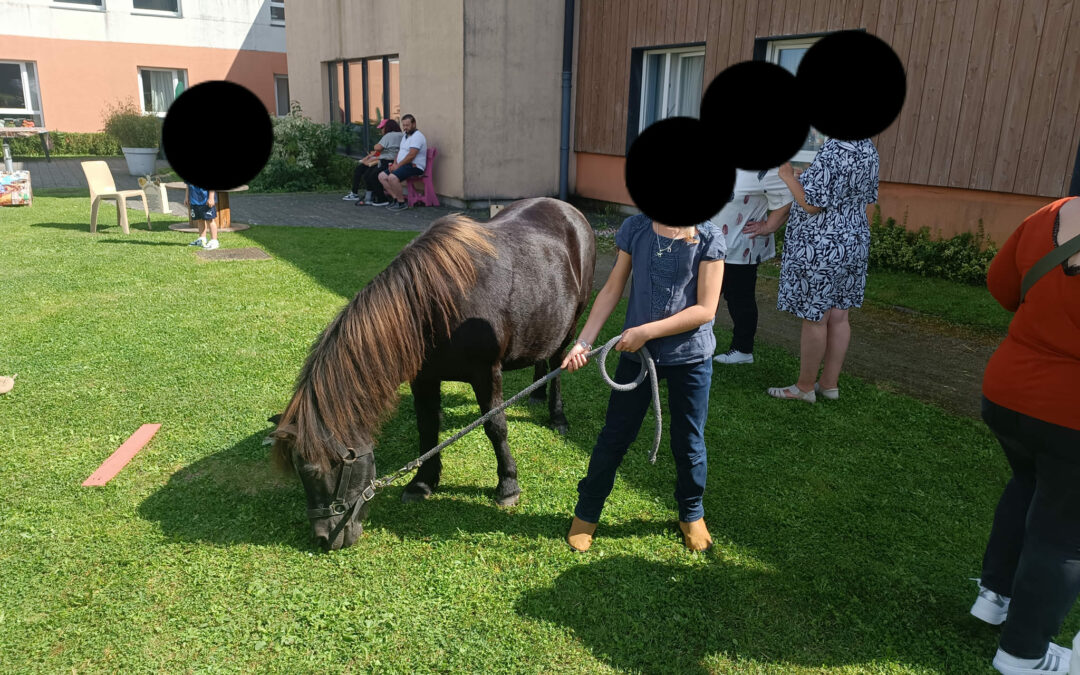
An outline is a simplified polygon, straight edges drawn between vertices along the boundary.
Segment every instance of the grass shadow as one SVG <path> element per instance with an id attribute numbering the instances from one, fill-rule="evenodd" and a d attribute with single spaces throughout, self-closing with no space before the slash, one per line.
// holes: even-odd
<path id="1" fill-rule="evenodd" d="M 29 227 L 38 228 L 45 228 L 74 231 L 79 231 L 91 234 L 89 222 L 81 223 L 68 223 L 46 222 L 44 223 L 32 223 Z M 152 230 L 147 228 L 145 221 L 133 222 L 129 223 L 129 230 L 154 234 L 169 231 L 167 227 L 170 223 L 166 222 L 155 223 L 156 227 Z M 96 235 L 113 234 L 122 234 L 119 224 L 98 222 Z"/>
<path id="2" fill-rule="evenodd" d="M 293 477 L 281 475 L 271 466 L 268 447 L 261 445 L 269 429 L 249 436 L 233 446 L 184 467 L 172 475 L 166 484 L 143 501 L 137 510 L 141 517 L 158 523 L 165 536 L 177 540 L 229 545 L 247 544 L 292 546 L 303 549 L 310 547 L 310 530 L 306 516 L 303 490 L 299 481 Z"/>

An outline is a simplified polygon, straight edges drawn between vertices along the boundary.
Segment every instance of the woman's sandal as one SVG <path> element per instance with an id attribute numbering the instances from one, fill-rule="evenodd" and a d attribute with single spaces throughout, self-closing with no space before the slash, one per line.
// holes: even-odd
<path id="1" fill-rule="evenodd" d="M 839 397 L 839 388 L 822 389 L 818 383 L 815 383 L 814 390 L 816 394 L 830 400 L 837 400 Z"/>
<path id="2" fill-rule="evenodd" d="M 798 388 L 797 383 L 786 387 L 772 387 L 767 389 L 767 393 L 774 398 L 787 399 L 795 399 L 804 401 L 813 404 L 816 400 L 815 391 L 804 392 Z"/>

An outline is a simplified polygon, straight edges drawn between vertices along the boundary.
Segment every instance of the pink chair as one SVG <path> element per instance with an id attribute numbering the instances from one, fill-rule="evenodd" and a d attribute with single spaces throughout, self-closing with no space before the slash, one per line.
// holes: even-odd
<path id="1" fill-rule="evenodd" d="M 421 202 L 427 206 L 439 206 L 440 204 L 435 191 L 432 177 L 433 163 L 438 151 L 433 147 L 428 147 L 426 153 L 426 166 L 425 171 L 422 175 L 407 179 L 406 186 L 408 207 L 413 207 L 416 203 Z M 419 192 L 417 184 L 422 181 L 423 187 L 423 193 Z"/>

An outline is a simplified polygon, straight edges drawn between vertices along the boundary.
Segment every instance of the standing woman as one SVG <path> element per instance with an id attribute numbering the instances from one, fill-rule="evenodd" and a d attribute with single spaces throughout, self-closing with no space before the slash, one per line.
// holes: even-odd
<path id="1" fill-rule="evenodd" d="M 829 138 L 806 170 L 797 179 L 790 163 L 781 166 L 778 174 L 791 191 L 794 201 L 789 217 L 783 248 L 777 307 L 803 319 L 800 344 L 800 373 L 796 383 L 786 387 L 774 387 L 767 390 L 772 397 L 815 402 L 817 393 L 828 399 L 839 398 L 838 380 L 850 339 L 849 308 L 861 306 L 865 289 L 870 237 L 866 206 L 877 201 L 879 161 L 876 149 L 870 140 L 844 141 Z M 778 229 L 778 224 L 767 223 L 744 229 L 757 236 Z"/>
<path id="2" fill-rule="evenodd" d="M 668 380 L 670 417 L 670 442 L 677 473 L 675 493 L 685 545 L 693 551 L 704 551 L 713 544 L 704 521 L 702 501 L 706 480 L 706 449 L 704 440 L 715 340 L 712 328 L 722 282 L 726 249 L 724 237 L 711 222 L 684 228 L 662 225 L 641 214 L 626 219 L 616 234 L 617 260 L 609 278 L 595 300 L 580 337 L 561 366 L 571 372 L 586 364 L 586 355 L 621 296 L 628 279 L 632 285 L 621 339 L 614 348 L 622 353 L 613 379 L 619 383 L 632 382 L 640 370 L 639 348 L 646 345 L 660 377 Z M 590 548 L 605 500 L 612 490 L 617 469 L 640 427 L 651 400 L 649 388 L 642 385 L 628 392 L 611 392 L 605 423 L 591 455 L 587 474 L 578 484 L 579 498 L 567 541 L 578 552 Z"/>
<path id="3" fill-rule="evenodd" d="M 1027 218 L 1008 239 L 989 267 L 987 285 L 994 298 L 1014 315 L 1006 337 L 990 359 L 983 378 L 982 417 L 999 441 L 1013 473 L 998 503 L 983 561 L 979 593 L 970 613 L 988 623 L 1003 626 L 993 665 L 1002 673 L 1069 673 L 1070 649 L 1051 643 L 1080 592 L 1080 389 L 1080 197 L 1054 201 Z M 1052 252 L 1058 255 L 1039 268 L 1036 263 Z M 1030 283 L 1026 297 L 1021 289 Z"/>

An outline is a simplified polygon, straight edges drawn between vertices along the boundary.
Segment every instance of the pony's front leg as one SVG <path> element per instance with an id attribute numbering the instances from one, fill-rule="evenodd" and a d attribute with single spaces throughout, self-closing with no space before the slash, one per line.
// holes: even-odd
<path id="1" fill-rule="evenodd" d="M 511 453 L 507 439 L 508 429 L 505 414 L 500 412 L 484 423 L 485 431 L 494 448 L 497 461 L 498 483 L 495 496 L 496 502 L 499 506 L 511 506 L 517 504 L 520 494 L 520 490 L 517 480 L 516 463 Z M 485 414 L 503 403 L 501 369 L 494 367 L 489 377 L 482 377 L 472 384 L 481 412 Z"/>
<path id="2" fill-rule="evenodd" d="M 421 455 L 437 445 L 440 424 L 441 402 L 440 381 L 417 380 L 410 384 L 414 399 L 414 406 L 419 434 L 419 447 Z M 406 487 L 402 494 L 402 502 L 422 501 L 432 494 L 439 484 L 442 469 L 441 454 L 437 454 L 422 464 Z"/>

